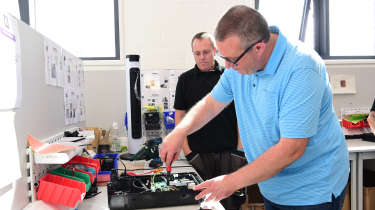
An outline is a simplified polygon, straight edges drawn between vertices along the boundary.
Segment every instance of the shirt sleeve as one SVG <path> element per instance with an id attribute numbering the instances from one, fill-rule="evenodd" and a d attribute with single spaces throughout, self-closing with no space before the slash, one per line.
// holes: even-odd
<path id="1" fill-rule="evenodd" d="M 216 100 L 220 102 L 226 103 L 232 101 L 233 99 L 233 94 L 231 84 L 231 69 L 225 69 L 218 82 L 215 86 L 211 92 L 211 96 Z"/>
<path id="2" fill-rule="evenodd" d="M 321 75 L 317 69 L 305 68 L 307 69 L 299 69 L 292 74 L 284 91 L 281 101 L 279 116 L 280 136 L 286 138 L 308 138 L 316 134 L 318 129 L 320 112 L 322 103 L 323 94 L 326 86 L 326 82 L 323 75 Z"/>

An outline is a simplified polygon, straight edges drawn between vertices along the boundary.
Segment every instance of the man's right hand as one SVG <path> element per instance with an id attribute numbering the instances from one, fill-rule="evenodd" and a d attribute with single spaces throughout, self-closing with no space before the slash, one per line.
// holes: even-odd
<path id="1" fill-rule="evenodd" d="M 180 132 L 176 129 L 173 131 L 163 139 L 163 142 L 161 146 L 160 153 L 160 157 L 163 162 L 165 162 L 167 167 L 171 165 L 174 161 L 178 159 L 179 155 L 180 152 L 183 146 L 184 140 L 186 136 Z"/>

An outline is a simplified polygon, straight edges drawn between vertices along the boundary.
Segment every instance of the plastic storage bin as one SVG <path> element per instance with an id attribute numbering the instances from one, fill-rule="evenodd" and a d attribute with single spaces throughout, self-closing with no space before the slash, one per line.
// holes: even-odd
<path id="1" fill-rule="evenodd" d="M 98 174 L 97 179 L 98 182 L 105 182 L 110 181 L 111 174 L 112 174 L 111 170 L 113 169 L 117 170 L 118 169 L 118 165 L 119 153 L 101 153 L 103 154 L 98 154 L 93 157 L 93 158 L 98 160 L 100 163 L 100 167 L 101 169 Z M 111 160 L 111 164 L 109 164 L 105 161 L 108 159 Z M 112 162 L 113 159 L 113 164 Z"/>
<path id="2" fill-rule="evenodd" d="M 83 164 L 93 169 L 92 173 L 93 171 L 94 178 L 96 178 L 98 173 L 100 170 L 100 164 L 99 160 L 94 159 L 90 158 L 82 157 L 84 156 L 77 156 L 79 155 L 75 156 L 68 162 L 65 164 Z"/>
<path id="3" fill-rule="evenodd" d="M 362 121 L 361 122 L 361 127 L 369 127 L 369 125 L 367 119 L 366 119 Z"/>
<path id="4" fill-rule="evenodd" d="M 88 174 L 87 174 L 69 169 L 63 167 L 59 167 L 48 172 L 50 174 L 52 174 L 68 178 L 79 181 L 83 182 L 86 186 L 86 192 L 90 190 L 91 184 L 90 179 Z"/>
<path id="5" fill-rule="evenodd" d="M 61 166 L 70 170 L 75 171 L 76 171 L 90 175 L 89 176 L 91 184 L 92 183 L 95 181 L 95 178 L 93 173 L 82 170 L 76 168 L 72 168 L 70 165 L 64 164 Z"/>
<path id="6" fill-rule="evenodd" d="M 165 127 L 167 130 L 171 130 L 174 129 L 175 125 L 175 113 L 174 111 L 171 111 L 167 112 L 163 112 L 163 119 Z"/>
<path id="7" fill-rule="evenodd" d="M 360 128 L 361 126 L 361 121 L 356 123 L 351 122 L 344 119 L 342 119 L 342 125 L 347 128 L 351 129 Z"/>
<path id="8" fill-rule="evenodd" d="M 63 177 L 56 175 L 51 174 L 47 174 L 41 178 L 40 181 L 37 193 L 37 199 L 45 201 L 47 203 L 58 204 L 69 207 L 74 208 L 84 199 L 86 191 L 85 183 L 76 180 Z"/>

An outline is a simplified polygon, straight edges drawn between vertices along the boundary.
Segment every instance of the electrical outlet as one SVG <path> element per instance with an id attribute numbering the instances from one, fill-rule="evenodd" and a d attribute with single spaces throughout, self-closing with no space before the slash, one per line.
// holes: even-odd
<path id="1" fill-rule="evenodd" d="M 333 94 L 354 94 L 356 93 L 355 76 L 354 74 L 345 74 L 347 75 L 341 74 L 334 74 L 330 75 L 330 83 L 332 88 Z"/>

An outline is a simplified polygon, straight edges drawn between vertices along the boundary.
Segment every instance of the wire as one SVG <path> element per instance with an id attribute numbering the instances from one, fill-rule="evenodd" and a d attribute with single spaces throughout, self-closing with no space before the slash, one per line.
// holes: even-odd
<path id="1" fill-rule="evenodd" d="M 120 159 L 119 159 L 123 166 L 124 166 L 124 170 L 126 171 L 126 166 L 124 162 Z"/>
<path id="2" fill-rule="evenodd" d="M 134 179 L 132 185 L 133 183 L 133 186 L 139 189 L 145 189 L 143 190 L 149 191 L 150 190 L 142 181 L 138 179 Z M 137 181 L 143 186 L 141 187 L 136 185 L 135 182 Z"/>

